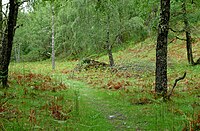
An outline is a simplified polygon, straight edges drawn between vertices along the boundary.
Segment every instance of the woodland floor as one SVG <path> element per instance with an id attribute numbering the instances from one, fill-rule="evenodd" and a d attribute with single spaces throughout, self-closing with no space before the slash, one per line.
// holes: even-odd
<path id="1" fill-rule="evenodd" d="M 190 130 L 198 130 L 200 122 L 200 80 L 200 66 L 189 66 L 185 57 L 185 45 L 179 42 L 173 45 L 169 45 L 168 71 L 169 89 L 171 88 L 176 78 L 182 76 L 185 71 L 187 72 L 186 78 L 179 82 L 172 97 L 171 101 L 165 102 L 160 98 L 154 98 L 154 88 L 155 50 L 155 46 L 150 39 L 113 54 L 117 65 L 118 70 L 114 72 L 107 69 L 92 69 L 80 71 L 73 71 L 79 61 L 63 61 L 61 60 L 56 62 L 57 67 L 55 71 L 51 71 L 51 65 L 50 61 L 35 62 L 29 63 L 11 63 L 9 80 L 10 88 L 6 89 L 0 89 L 0 130 L 6 131 L 15 130 L 64 130 L 97 131 L 117 130 L 121 131 L 128 130 L 135 130 L 139 131 L 147 130 L 154 131 L 167 130 L 171 131 Z M 198 43 L 200 40 L 193 44 L 194 52 L 198 50 L 200 46 Z M 107 62 L 107 56 L 103 56 L 95 59 L 103 62 Z M 198 53 L 194 53 L 195 58 L 199 57 Z"/>
<path id="2" fill-rule="evenodd" d="M 127 124 L 127 122 L 128 116 L 125 114 L 127 113 L 123 111 L 123 108 L 125 108 L 124 103 L 119 103 L 119 101 L 116 101 L 117 105 L 113 105 L 113 101 L 110 101 L 110 94 L 102 91 L 103 95 L 99 96 L 99 90 L 94 89 L 86 87 L 80 87 L 82 88 L 76 87 L 74 88 L 79 88 L 78 91 L 79 91 L 81 102 L 86 103 L 83 105 L 88 106 L 89 109 L 92 109 L 98 112 L 94 117 L 98 117 L 100 115 L 104 117 L 116 130 L 122 130 L 133 129 L 135 128 Z M 98 125 L 89 126 L 85 125 L 81 125 L 84 126 L 89 130 L 91 128 L 92 130 L 94 126 L 99 126 L 103 129 L 102 125 L 98 124 Z M 82 110 L 81 103 L 79 109 Z M 84 110 L 87 107 L 83 107 Z M 80 128 L 80 130 L 82 129 L 84 128 Z M 105 126 L 104 131 L 106 128 Z M 111 129 L 106 129 L 109 130 Z"/>

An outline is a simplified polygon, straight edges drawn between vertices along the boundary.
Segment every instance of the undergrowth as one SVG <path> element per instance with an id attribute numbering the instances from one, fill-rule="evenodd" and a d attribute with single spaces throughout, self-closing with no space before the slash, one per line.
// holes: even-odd
<path id="1" fill-rule="evenodd" d="M 155 66 L 155 40 L 149 39 L 138 44 L 113 54 L 116 62 L 117 70 L 103 69 L 93 69 L 78 71 L 74 71 L 77 61 L 57 61 L 55 71 L 51 71 L 51 65 L 49 61 L 29 63 L 12 63 L 10 67 L 9 82 L 10 88 L 0 90 L 0 129 L 3 130 L 158 130 L 185 130 L 200 130 L 200 118 L 200 84 L 199 80 L 200 76 L 200 66 L 189 66 L 186 59 L 185 46 L 181 41 L 175 41 L 169 45 L 168 68 L 168 87 L 171 88 L 176 78 L 182 76 L 185 71 L 188 73 L 184 80 L 179 82 L 171 97 L 171 101 L 165 102 L 160 98 L 155 98 L 154 85 L 155 87 L 155 78 L 154 74 Z M 102 56 L 96 60 L 106 62 L 108 56 Z M 193 46 L 195 52 L 199 47 L 198 40 Z M 195 60 L 200 54 L 194 53 Z"/>

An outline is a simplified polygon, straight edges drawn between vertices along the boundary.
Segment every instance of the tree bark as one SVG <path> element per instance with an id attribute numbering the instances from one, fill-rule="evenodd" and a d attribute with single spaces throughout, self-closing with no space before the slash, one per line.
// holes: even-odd
<path id="1" fill-rule="evenodd" d="M 189 64 L 194 65 L 195 63 L 193 59 L 192 48 L 192 40 L 190 30 L 190 28 L 187 16 L 186 3 L 186 2 L 187 1 L 183 0 L 182 7 L 183 15 L 183 19 L 185 26 L 186 41 L 187 56 L 188 62 Z"/>
<path id="2" fill-rule="evenodd" d="M 160 20 L 158 28 L 157 46 L 156 47 L 156 71 L 155 78 L 156 76 L 155 90 L 157 94 L 159 94 L 166 95 L 167 93 L 167 51 L 168 33 L 169 24 L 170 14 L 170 0 L 161 0 L 161 7 Z"/>
<path id="3" fill-rule="evenodd" d="M 16 25 L 18 12 L 18 1 L 16 0 L 10 0 L 9 3 L 10 3 L 9 10 L 9 14 L 8 18 L 7 27 L 4 33 L 4 36 L 2 42 L 2 57 L 1 62 L 0 66 L 1 64 L 0 70 L 1 74 L 0 74 L 3 87 L 8 87 L 7 80 L 8 82 L 8 69 L 10 61 L 11 54 L 13 42 L 14 34 L 15 29 L 14 29 Z"/>
<path id="4" fill-rule="evenodd" d="M 108 13 L 107 18 L 107 36 L 106 45 L 109 58 L 109 62 L 111 67 L 114 66 L 114 61 L 112 53 L 112 47 L 110 41 L 110 17 Z"/>
<path id="5" fill-rule="evenodd" d="M 2 6 L 2 0 L 0 0 L 0 62 L 2 58 L 1 53 L 2 55 L 2 43 L 3 29 L 3 19 Z M 1 77 L 1 72 L 0 74 L 0 79 Z M 0 66 L 1 68 L 1 64 Z M 1 70 L 0 69 L 0 71 L 1 71 Z"/>
<path id="6" fill-rule="evenodd" d="M 20 61 L 20 44 L 17 44 L 14 49 L 15 53 L 15 59 L 18 64 Z"/>
<path id="7" fill-rule="evenodd" d="M 54 50 L 55 45 L 55 41 L 54 36 L 55 36 L 54 25 L 54 13 L 55 15 L 54 8 L 54 3 L 53 1 L 51 6 L 52 8 L 52 68 L 54 71 L 55 67 L 55 48 Z"/>

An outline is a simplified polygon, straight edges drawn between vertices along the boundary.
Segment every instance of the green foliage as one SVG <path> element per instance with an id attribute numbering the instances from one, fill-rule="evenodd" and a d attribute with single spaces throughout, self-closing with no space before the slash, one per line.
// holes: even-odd
<path id="1" fill-rule="evenodd" d="M 23 55 L 24 56 L 28 58 L 23 60 L 25 60 L 32 61 L 49 58 L 49 53 L 51 49 L 51 38 L 50 40 L 51 32 L 51 27 L 50 23 L 51 23 L 50 19 L 51 17 L 47 15 L 48 10 L 45 10 L 46 7 L 39 6 L 41 7 L 39 9 L 38 7 L 38 12 L 34 12 L 26 13 L 20 12 L 19 17 L 18 23 L 19 25 L 22 24 L 23 26 L 16 30 L 15 41 L 13 42 L 17 44 L 14 45 L 16 46 L 20 45 L 21 49 L 21 54 L 23 59 Z"/>
<path id="2" fill-rule="evenodd" d="M 77 72 L 73 70 L 78 61 L 58 61 L 57 66 L 58 68 L 52 72 L 49 61 L 26 63 L 12 63 L 10 67 L 10 80 L 11 88 L 5 89 L 0 89 L 0 129 L 5 130 L 103 130 L 179 130 L 188 129 L 186 130 L 198 129 L 199 123 L 199 113 L 200 109 L 199 100 L 199 66 L 188 66 L 186 62 L 184 44 L 177 40 L 177 44 L 169 44 L 169 50 L 168 63 L 169 87 L 172 87 L 174 79 L 187 70 L 187 76 L 185 80 L 179 83 L 172 97 L 172 101 L 165 103 L 160 99 L 154 99 L 155 43 L 155 39 L 144 39 L 152 32 L 152 28 L 156 26 L 159 12 L 157 7 L 158 3 L 156 0 L 143 0 L 139 1 L 121 0 L 100 0 L 99 2 L 92 0 L 68 0 L 67 2 L 55 1 L 57 5 L 55 17 L 56 33 L 55 37 L 56 43 L 56 54 L 74 58 L 103 53 L 106 39 L 106 20 L 108 14 L 110 17 L 110 32 L 112 46 L 119 50 L 126 41 L 130 47 L 114 53 L 113 55 L 116 59 L 116 67 L 112 70 L 90 69 L 89 71 Z M 17 30 L 15 38 L 15 48 L 20 47 L 23 60 L 28 61 L 34 61 L 47 59 L 50 57 L 51 43 L 51 6 L 49 1 L 42 4 L 35 4 L 32 12 L 20 12 L 18 23 L 24 25 Z M 192 18 L 190 22 L 194 25 L 199 22 L 198 13 L 193 12 L 199 9 L 193 5 L 188 4 L 189 12 L 188 17 Z M 171 26 L 178 28 L 184 26 L 181 24 L 181 15 L 171 18 Z M 173 15 L 179 14 L 180 10 L 181 1 L 172 1 L 172 9 Z M 106 61 L 108 56 L 101 56 L 98 61 Z M 194 41 L 194 49 L 199 49 L 198 41 Z M 133 41 L 141 41 L 139 44 L 133 45 Z M 63 89 L 64 84 L 68 87 Z M 194 56 L 198 55 L 196 50 Z M 196 16 L 196 18 L 191 17 Z"/>
<path id="3" fill-rule="evenodd" d="M 170 27 L 174 29 L 175 30 L 179 31 L 184 29 L 183 19 L 182 6 L 183 0 L 179 0 L 175 1 L 172 1 L 171 6 L 171 12 Z M 191 3 L 191 1 L 187 0 L 186 0 L 187 16 L 193 32 L 196 32 L 197 30 L 196 28 L 198 24 L 200 21 L 200 17 L 199 6 L 200 8 L 199 2 Z"/>
<path id="4" fill-rule="evenodd" d="M 179 83 L 175 89 L 170 101 L 163 103 L 163 99 L 155 99 L 154 94 L 155 44 L 155 39 L 150 38 L 135 45 L 130 45 L 130 47 L 117 52 L 113 54 L 116 59 L 116 63 L 119 67 L 117 71 L 113 69 L 113 73 L 111 70 L 91 69 L 87 71 L 77 72 L 73 70 L 78 61 L 57 61 L 57 68 L 52 73 L 50 61 L 19 63 L 11 63 L 9 79 L 11 87 L 7 89 L 0 89 L 0 129 L 5 130 L 94 130 L 157 130 L 181 130 L 185 129 L 190 130 L 199 130 L 199 110 L 200 112 L 199 97 L 200 86 L 199 77 L 199 66 L 187 66 L 186 58 L 182 58 L 185 54 L 185 44 L 181 41 L 177 40 L 177 44 L 169 44 L 168 71 L 169 88 L 171 88 L 175 79 L 180 76 L 183 72 L 187 71 L 187 75 L 185 79 Z M 102 56 L 97 60 L 106 62 L 107 56 Z M 197 50 L 200 46 L 197 41 L 194 45 Z M 63 88 L 63 83 L 68 88 Z M 33 121 L 36 117 L 36 122 Z"/>
<path id="5" fill-rule="evenodd" d="M 106 26 L 107 16 L 110 15 L 110 39 L 113 49 L 116 50 L 126 46 L 129 41 L 134 41 L 134 43 L 144 40 L 147 36 L 156 34 L 159 17 L 159 2 L 156 0 L 144 0 L 140 1 L 120 0 L 68 0 L 65 2 L 56 0 L 54 1 L 55 7 L 55 44 L 56 56 L 61 56 L 65 58 L 79 58 L 90 56 L 97 56 L 106 53 L 105 49 L 106 37 Z M 20 55 L 25 61 L 27 60 L 31 61 L 48 59 L 51 55 L 51 0 L 45 1 L 39 1 L 33 2 L 32 10 L 28 12 L 20 12 L 18 22 L 20 24 L 24 25 L 18 29 L 17 29 L 14 43 L 16 48 L 20 47 Z M 182 0 L 180 0 L 171 2 L 171 14 L 170 27 L 176 30 L 181 30 L 183 29 L 181 9 Z M 192 4 L 191 1 L 187 0 L 188 16 L 192 30 L 198 34 L 198 32 L 195 25 L 199 23 L 200 18 L 199 7 L 200 7 L 198 2 Z M 170 38 L 175 36 L 175 34 L 170 33 Z M 16 53 L 13 50 L 13 59 Z"/>
<path id="6" fill-rule="evenodd" d="M 136 41 L 140 41 L 145 39 L 148 33 L 147 34 L 147 30 L 145 26 L 144 25 L 144 20 L 140 17 L 136 17 L 138 16 L 134 17 L 133 17 L 128 21 L 124 25 L 125 30 L 123 31 L 128 32 L 129 32 L 130 36 L 132 39 L 132 40 Z"/>
<path id="7" fill-rule="evenodd" d="M 148 34 L 146 25 L 144 20 L 146 15 L 142 14 L 147 10 L 142 11 L 144 8 L 137 10 L 131 7 L 140 7 L 144 4 L 135 2 L 119 0 L 120 1 L 112 0 L 104 1 L 76 0 L 72 0 L 64 3 L 60 1 L 54 1 L 56 14 L 55 15 L 55 46 L 57 56 L 61 54 L 67 57 L 83 57 L 92 55 L 97 54 L 102 54 L 102 52 L 105 52 L 106 34 L 106 25 L 107 15 L 111 16 L 110 17 L 110 39 L 113 47 L 117 47 L 126 42 L 130 40 L 138 41 L 142 40 L 147 37 Z M 21 52 L 22 58 L 25 57 L 31 61 L 36 58 L 41 59 L 47 59 L 50 57 L 51 39 L 51 10 L 50 6 L 51 2 L 46 1 L 44 2 L 40 1 L 36 1 L 33 5 L 33 11 L 27 12 L 20 12 L 19 23 L 23 23 L 23 27 L 21 27 L 17 30 L 15 38 L 15 46 L 21 45 Z M 31 57 L 35 52 L 35 56 Z"/>

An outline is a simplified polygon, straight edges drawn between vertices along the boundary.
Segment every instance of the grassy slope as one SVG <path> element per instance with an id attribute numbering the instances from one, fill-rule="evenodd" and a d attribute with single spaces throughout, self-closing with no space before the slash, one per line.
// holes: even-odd
<path id="1" fill-rule="evenodd" d="M 113 54 L 117 65 L 123 65 L 123 67 L 131 66 L 131 69 L 114 73 L 107 70 L 92 70 L 80 72 L 74 72 L 72 71 L 78 61 L 71 61 L 57 62 L 57 70 L 52 72 L 50 62 L 20 63 L 21 64 L 12 63 L 10 67 L 11 84 L 11 88 L 6 90 L 0 89 L 0 95 L 1 99 L 0 103 L 0 130 L 26 130 L 28 129 L 49 130 L 123 130 L 180 130 L 187 126 L 192 126 L 191 123 L 197 119 L 197 115 L 200 111 L 199 97 L 200 88 L 200 84 L 199 80 L 200 76 L 200 66 L 193 67 L 187 64 L 185 44 L 177 40 L 176 42 L 169 45 L 169 64 L 168 68 L 169 84 L 171 88 L 174 80 L 186 71 L 188 75 L 183 81 L 179 82 L 170 102 L 163 103 L 161 99 L 154 100 L 154 80 L 155 58 L 155 40 L 147 39 L 148 40 Z M 200 44 L 199 46 L 199 40 L 193 45 L 195 58 L 199 57 Z M 100 61 L 108 61 L 106 55 L 98 59 Z M 120 84 L 121 89 L 117 90 L 113 88 Z M 39 74 L 43 77 L 31 75 L 29 74 Z M 48 76 L 56 80 L 49 80 Z M 66 84 L 66 88 L 63 87 L 62 84 Z"/>

